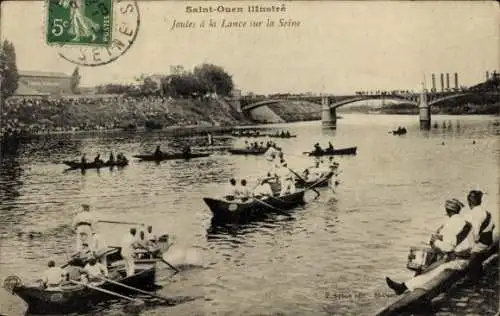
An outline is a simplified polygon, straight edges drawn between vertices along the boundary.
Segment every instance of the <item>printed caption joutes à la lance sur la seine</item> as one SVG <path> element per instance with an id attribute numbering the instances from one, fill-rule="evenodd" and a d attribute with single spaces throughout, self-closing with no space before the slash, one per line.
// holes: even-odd
<path id="1" fill-rule="evenodd" d="M 174 19 L 169 30 L 172 31 L 179 29 L 208 28 L 233 29 L 254 28 L 296 28 L 301 26 L 302 22 L 284 15 L 287 15 L 287 8 L 284 4 L 279 5 L 255 5 L 239 6 L 217 5 L 200 6 L 186 5 L 183 13 L 195 17 L 210 14 L 210 17 L 198 21 L 188 18 L 178 19 Z M 275 14 L 280 15 L 275 18 L 265 18 L 259 19 L 258 14 Z M 248 15 L 244 17 L 236 16 L 230 14 L 247 13 Z M 220 14 L 219 18 L 216 14 Z"/>

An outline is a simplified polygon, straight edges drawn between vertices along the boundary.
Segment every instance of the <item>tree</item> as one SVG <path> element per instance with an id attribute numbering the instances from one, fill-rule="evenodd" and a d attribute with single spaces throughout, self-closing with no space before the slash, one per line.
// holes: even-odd
<path id="1" fill-rule="evenodd" d="M 71 76 L 70 84 L 70 88 L 72 93 L 77 94 L 79 91 L 79 89 L 78 89 L 81 77 L 79 73 L 79 67 L 77 66 L 74 70 Z"/>
<path id="2" fill-rule="evenodd" d="M 2 78 L 1 86 L 2 90 L 2 94 L 5 98 L 10 96 L 14 94 L 18 87 L 19 76 L 17 67 L 16 58 L 15 48 L 13 44 L 6 39 L 0 47 L 0 75 Z"/>
<path id="3" fill-rule="evenodd" d="M 205 89 L 211 92 L 226 96 L 230 95 L 231 91 L 232 91 L 234 86 L 232 78 L 223 68 L 212 64 L 202 64 L 202 65 L 195 67 L 193 73 L 196 78 L 205 86 Z"/>
<path id="4" fill-rule="evenodd" d="M 141 92 L 146 95 L 152 94 L 157 92 L 158 90 L 158 86 L 157 82 L 150 77 L 146 77 L 145 79 L 144 77 L 143 83 L 141 86 Z"/>

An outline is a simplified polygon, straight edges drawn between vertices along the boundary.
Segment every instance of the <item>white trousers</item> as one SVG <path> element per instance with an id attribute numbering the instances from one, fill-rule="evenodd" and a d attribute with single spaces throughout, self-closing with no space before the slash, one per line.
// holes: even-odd
<path id="1" fill-rule="evenodd" d="M 445 270 L 460 270 L 466 267 L 468 260 L 464 260 L 456 259 L 458 260 L 453 260 L 445 263 L 428 272 L 417 276 L 405 282 L 406 287 L 411 291 L 412 291 L 418 288 L 423 289 L 428 289 L 427 284 Z"/>
<path id="2" fill-rule="evenodd" d="M 130 276 L 134 274 L 135 272 L 135 266 L 134 259 L 131 253 L 130 255 L 127 254 L 122 254 L 123 259 L 125 264 L 125 268 L 127 276 Z"/>
<path id="3" fill-rule="evenodd" d="M 296 190 L 294 181 L 289 179 L 281 182 L 281 189 L 280 196 L 285 196 L 283 195 L 294 193 L 295 191 Z"/>

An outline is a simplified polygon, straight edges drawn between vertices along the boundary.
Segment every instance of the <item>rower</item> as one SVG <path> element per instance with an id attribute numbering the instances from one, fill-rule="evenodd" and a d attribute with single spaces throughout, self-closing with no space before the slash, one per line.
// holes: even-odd
<path id="1" fill-rule="evenodd" d="M 288 168 L 286 163 L 284 163 L 282 167 L 280 169 L 280 177 L 281 189 L 280 196 L 284 196 L 285 195 L 294 193 L 296 188 L 295 187 L 295 183 L 293 175 L 289 169 Z"/>
<path id="2" fill-rule="evenodd" d="M 121 255 L 124 261 L 127 277 L 133 275 L 135 272 L 134 253 L 135 245 L 137 244 L 136 235 L 136 228 L 130 228 L 130 231 L 123 237 L 121 245 Z"/>
<path id="3" fill-rule="evenodd" d="M 328 148 L 327 151 L 331 153 L 332 152 L 334 151 L 334 148 L 331 142 L 329 140 L 328 144 Z"/>
<path id="4" fill-rule="evenodd" d="M 86 164 L 87 160 L 86 158 L 86 154 L 84 153 L 81 158 L 81 162 L 82 164 Z"/>
<path id="5" fill-rule="evenodd" d="M 456 199 L 446 200 L 445 207 L 448 218 L 443 226 L 439 228 L 438 233 L 432 235 L 430 242 L 430 246 L 436 251 L 440 252 L 447 256 L 447 261 L 429 271 L 419 275 L 403 283 L 396 283 L 386 276 L 386 281 L 389 287 L 395 291 L 399 295 L 408 290 L 412 291 L 418 288 L 425 288 L 425 284 L 433 279 L 445 270 L 460 270 L 465 268 L 469 262 L 470 252 L 474 244 L 472 229 L 472 225 L 468 222 L 459 214 L 461 209 L 464 205 Z"/>
<path id="6" fill-rule="evenodd" d="M 246 187 L 247 181 L 244 179 L 241 180 L 241 185 L 238 192 L 238 197 L 244 202 L 248 200 L 252 195 L 250 191 L 247 186 Z"/>
<path id="7" fill-rule="evenodd" d="M 111 152 L 109 158 L 108 163 L 113 164 L 115 162 L 115 158 L 113 154 L 113 152 Z"/>
<path id="8" fill-rule="evenodd" d="M 186 146 L 187 147 L 184 147 L 183 152 L 184 156 L 185 154 L 186 156 L 191 154 L 191 150 L 190 146 Z"/>
<path id="9" fill-rule="evenodd" d="M 95 216 L 90 212 L 90 206 L 87 204 L 82 204 L 82 212 L 78 213 L 75 217 L 72 223 L 72 227 L 76 232 L 76 245 L 77 251 L 79 251 L 83 240 L 90 237 L 95 226 L 96 226 L 97 220 Z"/>
<path id="10" fill-rule="evenodd" d="M 239 194 L 239 190 L 237 186 L 236 181 L 233 177 L 231 180 L 230 178 L 230 184 L 227 188 L 225 195 L 226 200 L 231 201 L 233 201 Z"/>
<path id="11" fill-rule="evenodd" d="M 147 227 L 146 239 L 148 242 L 156 244 L 158 242 L 158 238 L 157 237 L 152 231 L 152 227 L 151 225 Z"/>
<path id="12" fill-rule="evenodd" d="M 100 154 L 98 153 L 94 160 L 94 164 L 95 163 L 99 164 L 102 163 L 102 161 L 100 157 Z"/>
<path id="13" fill-rule="evenodd" d="M 269 179 L 263 179 L 254 191 L 253 195 L 255 196 L 253 197 L 260 199 L 273 196 L 273 192 L 269 183 Z"/>
<path id="14" fill-rule="evenodd" d="M 477 190 L 473 190 L 468 193 L 467 199 L 469 208 L 462 211 L 462 216 L 472 224 L 472 228 L 474 239 L 474 246 L 472 249 L 471 262 L 471 266 L 469 271 L 471 280 L 477 282 L 483 273 L 482 265 L 482 261 L 484 261 L 486 255 L 485 251 L 492 245 L 495 226 L 490 212 L 486 211 L 481 205 L 482 201 L 483 192 Z"/>
<path id="15" fill-rule="evenodd" d="M 314 166 L 310 168 L 309 169 L 309 180 L 312 181 L 316 181 L 320 179 L 323 173 L 320 167 L 320 160 L 316 161 Z"/>
<path id="16" fill-rule="evenodd" d="M 319 144 L 320 143 L 316 143 L 314 146 L 313 154 L 319 155 L 323 153 L 323 151 Z"/>
<path id="17" fill-rule="evenodd" d="M 107 277 L 108 275 L 108 271 L 106 267 L 102 264 L 98 262 L 97 261 L 95 257 L 91 257 L 88 262 L 85 266 L 83 270 L 87 274 L 88 282 L 91 283 L 98 283 L 102 282 L 101 277 Z"/>
<path id="18" fill-rule="evenodd" d="M 42 281 L 45 288 L 51 288 L 58 287 L 63 280 L 65 273 L 65 271 L 59 267 L 55 267 L 55 263 L 52 259 L 48 263 L 48 269 L 44 272 Z"/>
<path id="19" fill-rule="evenodd" d="M 156 149 L 154 153 L 154 156 L 158 157 L 162 155 L 162 151 L 160 149 L 160 145 L 157 145 Z"/>

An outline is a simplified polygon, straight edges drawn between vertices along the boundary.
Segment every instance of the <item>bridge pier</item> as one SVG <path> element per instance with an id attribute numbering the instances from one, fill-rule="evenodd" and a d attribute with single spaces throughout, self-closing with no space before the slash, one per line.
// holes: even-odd
<path id="1" fill-rule="evenodd" d="M 421 94 L 420 95 L 418 107 L 419 109 L 419 115 L 420 129 L 423 130 L 430 130 L 431 126 L 431 115 L 430 106 L 427 99 L 427 95 L 425 89 L 423 89 Z"/>
<path id="2" fill-rule="evenodd" d="M 323 98 L 322 96 L 322 126 L 326 128 L 336 128 L 336 110 L 334 107 L 330 108 L 328 96 L 324 96 Z"/>

